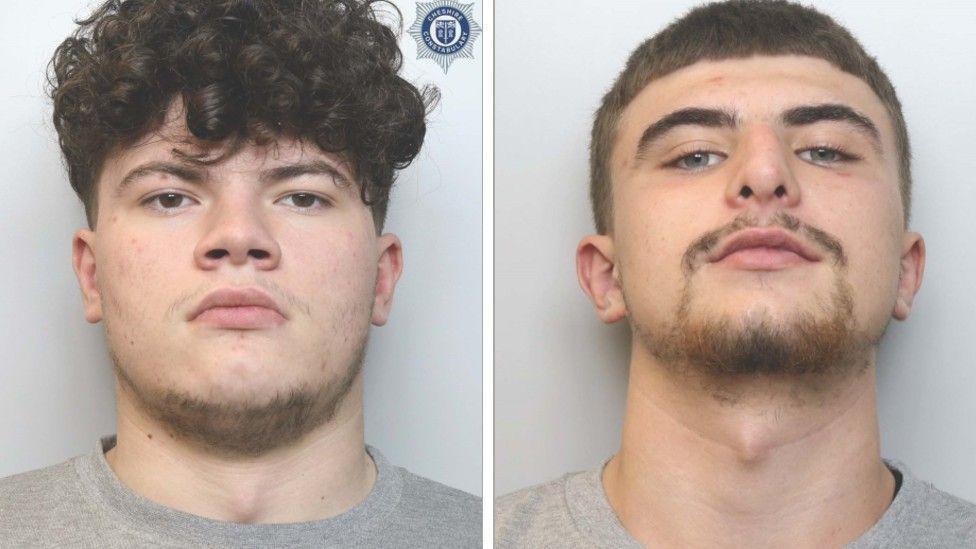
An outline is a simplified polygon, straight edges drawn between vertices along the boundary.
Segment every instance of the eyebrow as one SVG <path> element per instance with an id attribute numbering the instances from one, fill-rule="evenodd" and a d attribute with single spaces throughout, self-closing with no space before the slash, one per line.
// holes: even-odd
<path id="1" fill-rule="evenodd" d="M 637 158 L 641 158 L 644 154 L 656 141 L 675 128 L 687 125 L 735 129 L 738 123 L 735 113 L 720 109 L 691 107 L 678 110 L 668 114 L 656 122 L 647 127 L 639 139 L 637 147 Z M 781 122 L 788 127 L 804 126 L 825 121 L 838 121 L 851 124 L 854 128 L 869 137 L 876 151 L 881 153 L 880 132 L 869 117 L 843 104 L 799 105 L 786 111 L 781 116 Z"/>
<path id="2" fill-rule="evenodd" d="M 879 130 L 869 117 L 843 104 L 822 104 L 796 107 L 784 112 L 781 118 L 784 124 L 791 127 L 808 125 L 824 121 L 836 121 L 845 122 L 851 125 L 871 140 L 872 145 L 879 154 L 882 152 Z"/>
<path id="3" fill-rule="evenodd" d="M 202 184 L 206 179 L 206 172 L 187 164 L 163 161 L 152 161 L 139 166 L 130 171 L 124 176 L 116 187 L 114 193 L 116 197 L 120 196 L 123 192 L 137 180 L 153 174 L 163 174 L 170 175 L 191 183 Z"/>
<path id="4" fill-rule="evenodd" d="M 333 179 L 337 186 L 351 186 L 352 182 L 337 168 L 328 162 L 321 160 L 295 163 L 276 167 L 264 171 L 260 174 L 259 179 L 263 184 L 270 184 L 298 177 L 304 175 L 325 175 L 329 176 Z"/>
<path id="5" fill-rule="evenodd" d="M 677 110 L 668 114 L 645 129 L 638 142 L 637 149 L 637 155 L 639 159 L 654 142 L 677 127 L 691 125 L 695 126 L 735 128 L 737 124 L 736 115 L 731 112 L 719 109 L 690 107 Z"/>
<path id="6" fill-rule="evenodd" d="M 207 171 L 191 164 L 171 161 L 151 161 L 135 168 L 125 175 L 115 189 L 115 195 L 119 196 L 138 179 L 155 174 L 164 174 L 173 176 L 189 183 L 198 184 L 205 184 L 209 178 Z M 307 162 L 301 162 L 279 166 L 262 171 L 259 176 L 259 180 L 263 186 L 306 175 L 326 175 L 331 177 L 337 186 L 351 186 L 351 181 L 340 170 L 326 161 L 318 160 Z"/>

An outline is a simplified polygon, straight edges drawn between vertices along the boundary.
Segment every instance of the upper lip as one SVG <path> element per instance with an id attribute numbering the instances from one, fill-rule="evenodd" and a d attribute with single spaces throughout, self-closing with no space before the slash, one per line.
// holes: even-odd
<path id="1" fill-rule="evenodd" d="M 711 256 L 709 261 L 716 262 L 737 251 L 748 248 L 763 247 L 778 248 L 794 252 L 809 261 L 818 261 L 822 259 L 821 255 L 784 230 L 776 228 L 764 229 L 753 228 L 741 231 L 726 240 Z"/>
<path id="2" fill-rule="evenodd" d="M 287 318 L 275 300 L 263 290 L 253 287 L 229 287 L 215 290 L 204 297 L 196 308 L 190 314 L 187 320 L 192 320 L 205 311 L 214 307 L 225 307 L 258 306 L 267 308 L 275 311 Z"/>

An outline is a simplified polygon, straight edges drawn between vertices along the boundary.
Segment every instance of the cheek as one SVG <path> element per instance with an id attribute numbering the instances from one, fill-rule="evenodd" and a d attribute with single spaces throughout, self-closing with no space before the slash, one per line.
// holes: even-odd
<path id="1" fill-rule="evenodd" d="M 180 261 L 190 253 L 169 244 L 128 236 L 117 239 L 106 239 L 100 248 L 110 251 L 110 255 L 101 257 L 99 268 L 99 284 L 111 303 L 130 320 L 149 315 L 160 307 L 167 307 L 177 293 L 172 286 L 179 283 Z"/>
<path id="2" fill-rule="evenodd" d="M 123 247 L 113 247 L 117 252 L 115 259 L 113 263 L 115 268 L 114 279 L 136 282 L 141 279 L 144 274 L 145 259 L 144 255 L 145 247 L 135 238 L 129 238 Z"/>
<path id="3" fill-rule="evenodd" d="M 848 268 L 846 277 L 853 290 L 856 313 L 856 319 L 868 326 L 875 326 L 887 322 L 892 312 L 898 282 L 900 259 L 897 241 L 899 237 L 895 236 L 892 224 L 897 220 L 866 216 L 864 211 L 851 211 L 841 234 L 849 236 L 844 245 L 848 260 Z"/>
<path id="4" fill-rule="evenodd" d="M 860 242 L 861 249 L 850 251 L 850 271 L 851 283 L 856 295 L 862 296 L 859 305 L 863 310 L 861 317 L 875 323 L 885 321 L 891 314 L 897 288 L 900 262 L 897 251 L 893 250 L 887 240 L 868 241 Z"/>
<path id="5" fill-rule="evenodd" d="M 187 253 L 176 249 L 171 245 L 164 245 L 131 237 L 124 240 L 120 245 L 116 244 L 115 274 L 119 277 L 124 279 L 125 285 L 140 288 L 146 288 L 150 283 L 157 284 L 166 280 L 172 279 L 177 272 L 175 263 Z"/>
<path id="6" fill-rule="evenodd" d="M 615 242 L 618 266 L 623 280 L 623 288 L 630 313 L 639 317 L 649 315 L 656 316 L 672 314 L 678 302 L 685 280 L 681 268 L 682 258 L 687 247 L 694 239 L 693 230 L 680 208 L 672 208 L 665 212 L 644 211 L 634 215 L 621 216 L 615 230 Z"/>
<path id="7" fill-rule="evenodd" d="M 301 277 L 311 285 L 308 289 L 311 295 L 321 294 L 324 287 L 331 290 L 325 294 L 359 295 L 365 292 L 370 286 L 376 267 L 371 241 L 350 231 L 344 230 L 320 239 L 314 247 L 303 247 L 305 251 L 293 255 L 297 267 L 302 271 L 306 271 L 306 276 Z M 287 255 L 287 249 L 282 251 Z"/>

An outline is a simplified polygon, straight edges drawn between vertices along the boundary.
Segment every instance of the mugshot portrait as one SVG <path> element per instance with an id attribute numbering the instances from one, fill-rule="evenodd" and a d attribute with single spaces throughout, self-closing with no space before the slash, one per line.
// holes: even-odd
<path id="1" fill-rule="evenodd" d="M 342 129 L 344 137 L 384 149 L 359 150 L 358 161 L 392 163 L 394 182 L 381 226 L 383 235 L 395 234 L 402 251 L 402 270 L 386 318 L 355 315 L 355 322 L 371 320 L 362 371 L 365 441 L 393 464 L 457 490 L 478 496 L 482 487 L 481 332 L 481 123 L 481 54 L 457 61 L 446 71 L 429 59 L 418 59 L 417 42 L 407 31 L 418 17 L 416 2 L 373 3 L 377 21 L 397 34 L 391 43 L 373 28 L 363 29 L 358 47 L 386 48 L 371 70 L 387 88 L 378 90 L 335 89 L 339 103 L 363 99 L 358 94 L 374 93 L 373 102 L 388 101 L 386 94 L 408 96 L 411 111 L 398 121 L 395 109 L 384 120 L 367 122 L 397 135 L 355 137 L 365 126 Z M 6 6 L 0 50 L 7 67 L 2 89 L 3 167 L 11 194 L 1 213 L 4 246 L 20 260 L 7 262 L 2 271 L 2 342 L 4 349 L 1 477 L 50 466 L 91 450 L 98 438 L 116 433 L 116 384 L 103 324 L 92 323 L 91 302 L 84 300 L 72 264 L 73 234 L 88 225 L 85 211 L 70 183 L 52 118 L 51 82 L 53 69 L 49 64 L 56 49 L 102 2 L 65 0 L 44 3 L 14 2 Z M 159 254 L 155 260 L 175 267 L 172 279 L 145 291 L 146 304 L 170 302 L 170 313 L 187 311 L 205 295 L 196 291 L 245 282 L 253 261 L 267 288 L 280 289 L 278 305 L 299 319 L 311 342 L 323 340 L 312 320 L 319 305 L 369 284 L 338 278 L 350 274 L 325 248 L 329 241 L 291 240 L 283 246 L 267 233 L 235 263 L 233 248 L 218 238 L 219 222 L 204 245 L 159 241 L 131 250 L 129 277 L 152 272 L 145 251 L 167 249 L 183 258 Z M 302 351 L 309 360 L 321 353 L 324 372 L 335 348 L 314 349 L 289 335 L 276 350 L 285 358 Z M 253 210 L 224 208 L 221 215 L 241 234 L 258 234 Z M 271 260 L 287 266 L 295 288 L 310 288 L 314 277 L 321 277 L 319 295 L 294 295 L 283 277 L 275 280 Z M 227 29 L 268 19 L 266 14 L 242 24 L 249 6 L 228 1 Z M 299 205 L 276 201 L 274 216 L 297 216 L 299 208 L 316 203 L 306 194 Z M 338 15 L 363 13 L 369 2 L 327 2 Z M 426 117 L 426 132 L 407 129 L 407 115 Z M 360 261 L 361 253 L 337 246 L 335 254 L 345 261 Z M 383 169 L 361 162 L 356 167 L 383 180 Z M 194 22 L 193 13 L 177 13 L 191 3 L 175 3 L 175 17 Z M 421 104 L 401 82 L 415 86 L 426 104 Z M 140 281 L 122 276 L 115 283 L 137 287 Z M 279 72 L 266 65 L 254 80 Z M 295 266 L 304 259 L 320 258 L 320 265 Z M 395 239 L 359 231 L 383 244 Z M 126 264 L 124 245 L 113 252 Z M 291 228 L 312 219 L 292 217 Z M 143 356 L 141 360 L 166 362 L 165 357 Z M 161 287 L 173 289 L 173 295 L 159 295 Z M 476 2 L 474 17 L 480 19 L 481 4 Z M 337 70 L 330 60 L 324 70 Z M 404 141 L 382 146 L 392 138 Z M 286 368 L 277 375 L 292 377 Z"/>
<path id="2" fill-rule="evenodd" d="M 495 174 L 495 447 L 494 476 L 496 496 L 555 480 L 569 472 L 596 469 L 621 448 L 632 337 L 627 318 L 607 326 L 578 282 L 576 252 L 583 238 L 596 232 L 590 198 L 590 152 L 594 115 L 635 48 L 701 3 L 686 1 L 614 3 L 586 2 L 562 9 L 541 1 L 498 6 L 496 15 Z M 969 419 L 976 413 L 976 373 L 970 357 L 976 295 L 968 276 L 976 261 L 969 235 L 976 234 L 974 169 L 976 161 L 959 147 L 976 139 L 975 62 L 971 56 L 976 8 L 963 2 L 935 2 L 924 5 L 819 0 L 807 3 L 848 29 L 882 68 L 898 93 L 911 142 L 913 186 L 909 230 L 922 234 L 927 252 L 923 280 L 906 321 L 890 320 L 876 357 L 877 402 L 881 455 L 901 460 L 919 477 L 960 498 L 976 501 L 976 481 L 971 474 L 976 432 Z M 656 234 L 631 235 L 644 254 L 686 249 L 693 240 L 680 225 L 700 227 L 699 236 L 732 220 L 735 210 L 719 222 L 711 205 L 696 209 L 681 201 L 678 188 L 658 194 L 682 203 L 684 217 L 670 216 L 671 227 Z M 654 308 L 653 288 L 634 290 L 643 307 Z M 799 219 L 811 212 L 796 204 Z M 858 204 L 843 205 L 857 216 Z M 708 166 L 722 158 L 702 157 Z M 709 227 L 698 215 L 714 221 Z"/>

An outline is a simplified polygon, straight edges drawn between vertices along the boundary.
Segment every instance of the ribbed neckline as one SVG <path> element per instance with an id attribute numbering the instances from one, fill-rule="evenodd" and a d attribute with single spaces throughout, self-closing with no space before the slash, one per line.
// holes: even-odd
<path id="1" fill-rule="evenodd" d="M 641 548 L 639 544 L 624 527 L 611 507 L 602 483 L 602 472 L 610 457 L 600 467 L 567 476 L 565 482 L 566 501 L 573 520 L 585 538 L 598 547 L 619 548 Z M 848 545 L 848 549 L 871 546 L 871 541 L 884 533 L 884 537 L 897 536 L 897 530 L 910 523 L 902 518 L 918 511 L 915 507 L 919 505 L 924 487 L 921 481 L 912 475 L 902 462 L 892 459 L 883 459 L 884 463 L 896 476 L 900 475 L 902 480 L 893 500 L 881 518 L 863 535 Z"/>
<path id="2" fill-rule="evenodd" d="M 262 545 L 300 543 L 318 540 L 334 543 L 346 539 L 359 539 L 363 533 L 381 528 L 397 505 L 402 494 L 403 480 L 399 469 L 392 466 L 378 450 L 367 445 L 366 450 L 376 465 L 377 475 L 374 485 L 365 500 L 342 514 L 318 521 L 272 524 L 244 524 L 210 519 L 164 506 L 137 494 L 119 480 L 105 458 L 105 453 L 116 445 L 115 434 L 99 438 L 91 454 L 80 456 L 75 460 L 75 468 L 90 497 L 100 502 L 99 507 L 117 519 L 123 517 L 122 526 L 128 528 L 133 536 L 149 535 L 149 539 L 167 539 L 184 542 L 214 544 L 239 544 L 245 541 L 249 544 Z"/>

